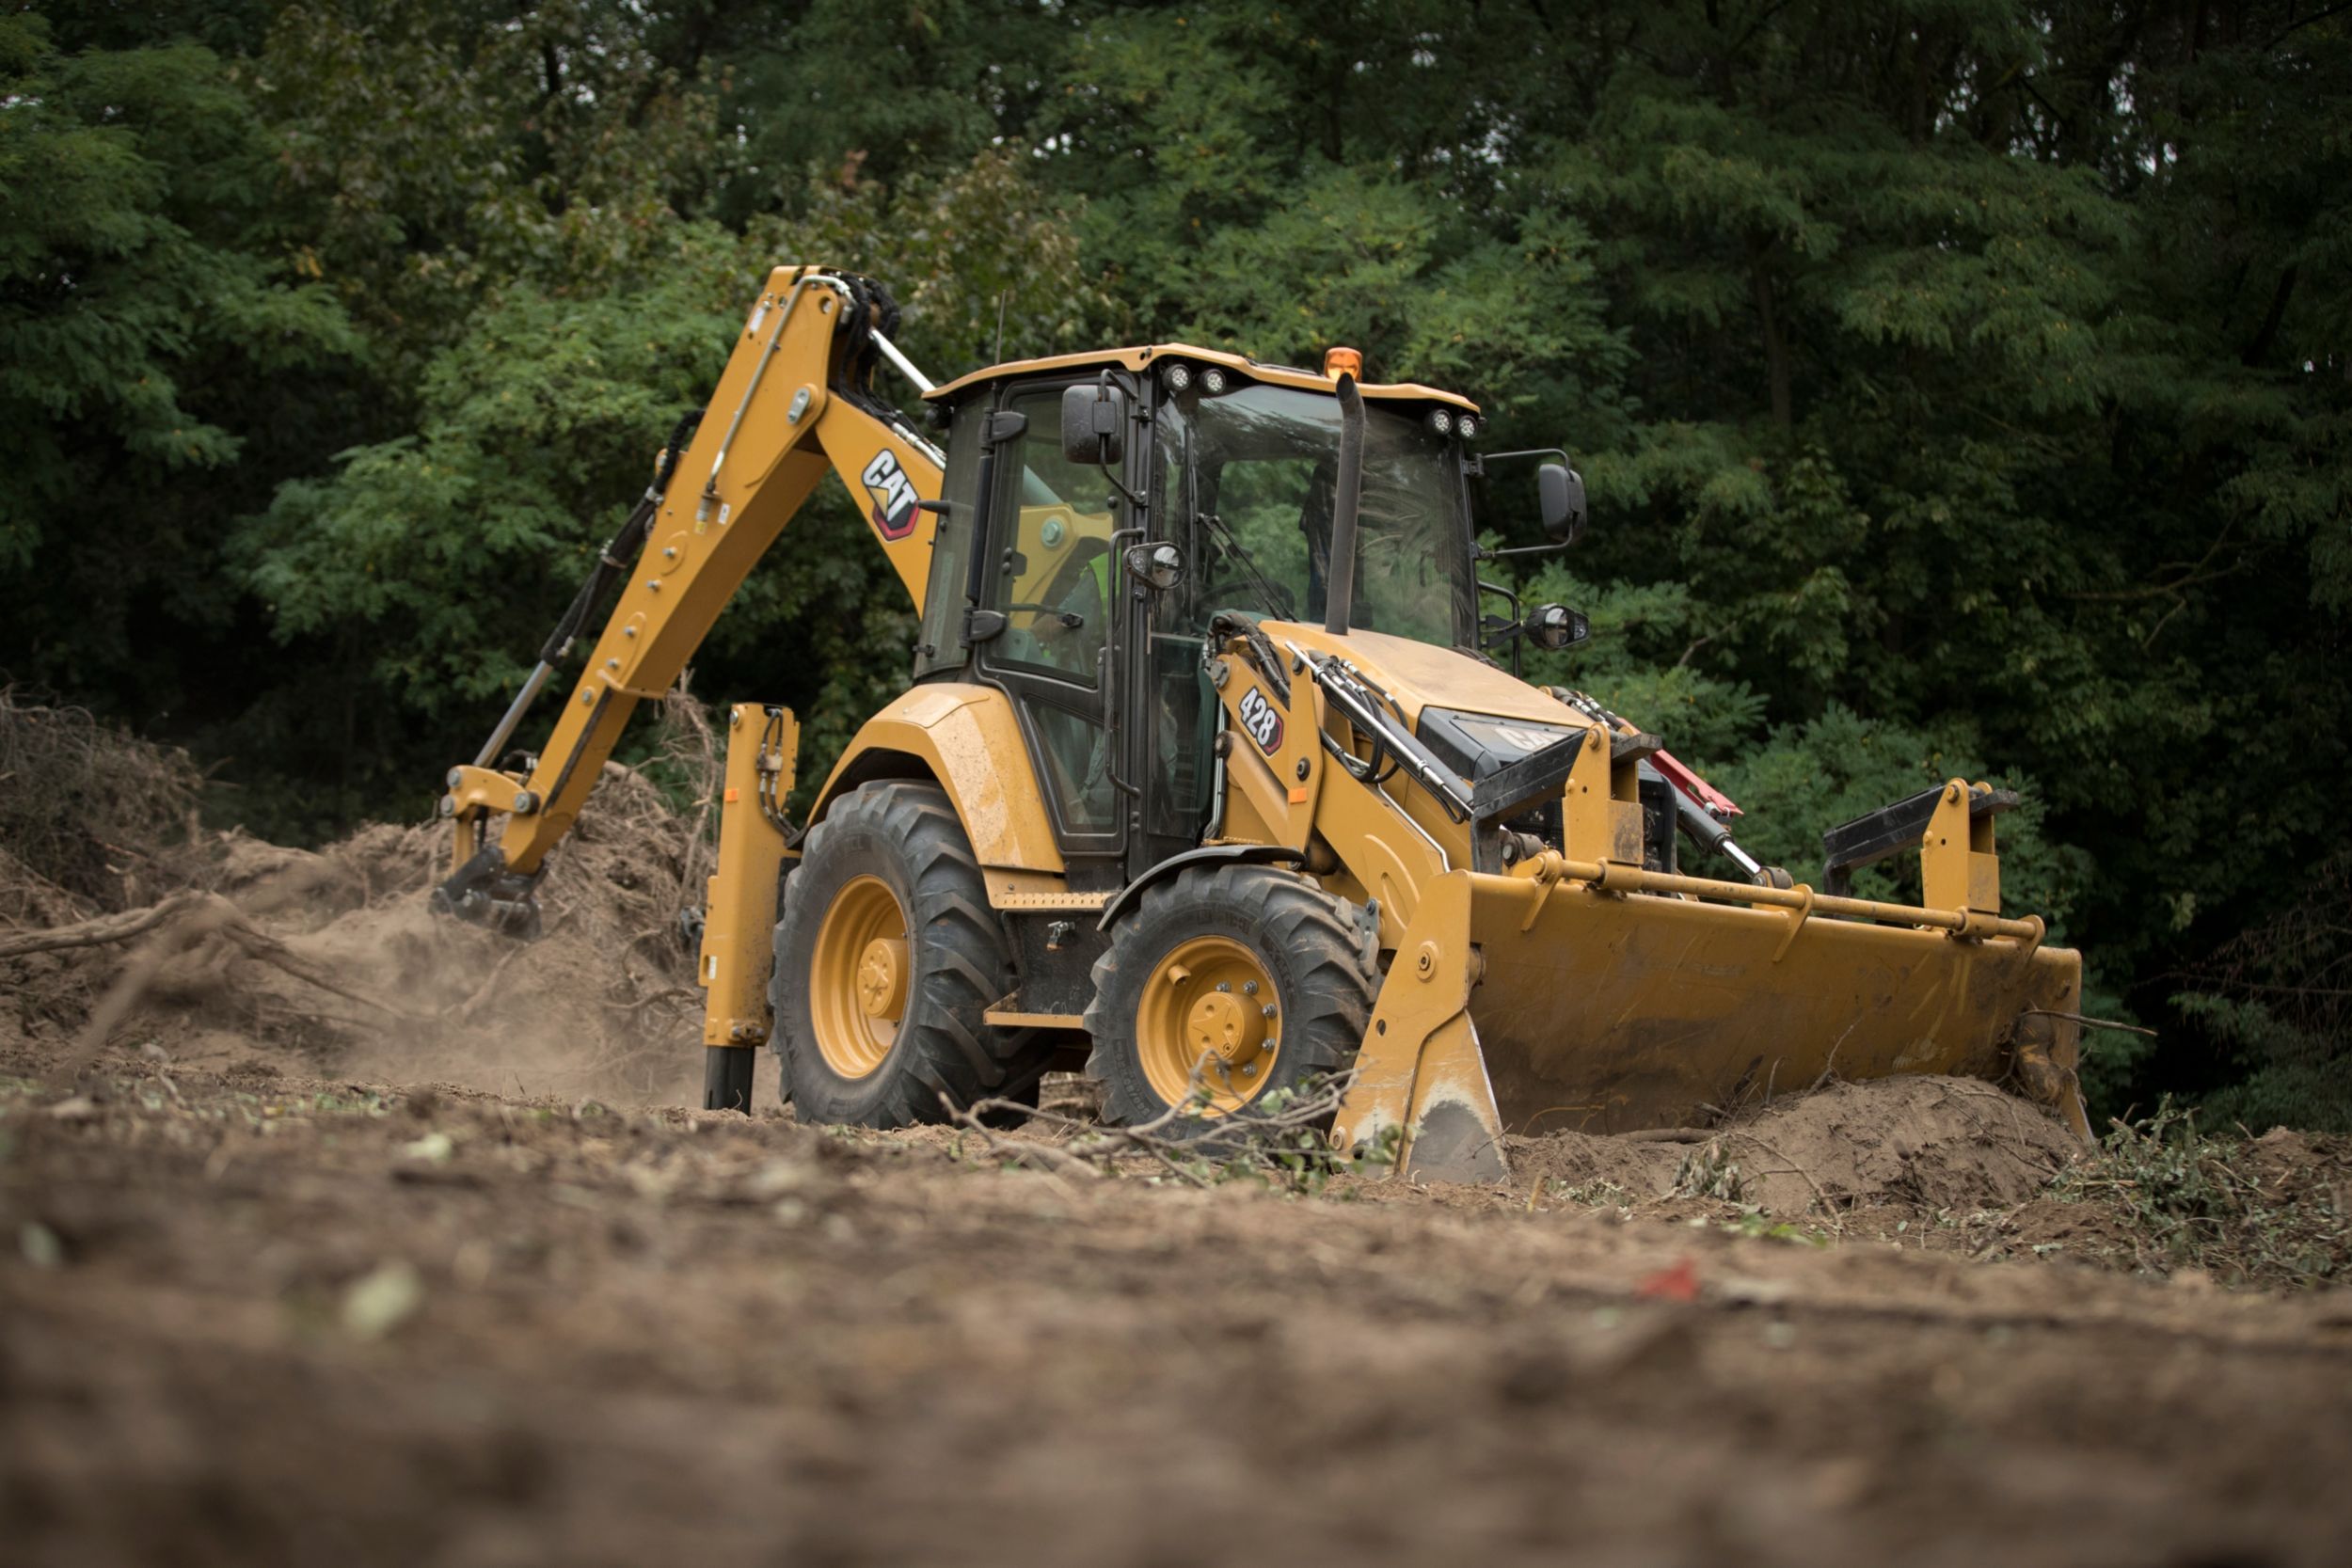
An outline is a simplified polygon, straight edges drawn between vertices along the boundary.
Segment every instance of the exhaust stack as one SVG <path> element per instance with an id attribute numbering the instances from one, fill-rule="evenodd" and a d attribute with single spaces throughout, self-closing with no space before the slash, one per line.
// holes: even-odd
<path id="1" fill-rule="evenodd" d="M 1362 400 L 1353 370 L 1342 369 L 1337 377 L 1337 393 L 1341 408 L 1342 427 L 1336 472 L 1332 532 L 1327 574 L 1326 633 L 1344 637 L 1349 629 L 1356 560 L 1365 424 Z"/>

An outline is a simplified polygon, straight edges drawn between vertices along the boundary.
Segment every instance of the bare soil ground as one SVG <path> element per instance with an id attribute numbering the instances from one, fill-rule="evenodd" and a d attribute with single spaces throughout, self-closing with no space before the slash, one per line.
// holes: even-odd
<path id="1" fill-rule="evenodd" d="M 1991 1261 L 1848 1231 L 1826 1246 L 1760 1232 L 1742 1206 L 1692 1200 L 1585 1203 L 1531 1166 L 1508 1192 L 1343 1181 L 1316 1196 L 1005 1169 L 961 1157 L 949 1133 L 838 1135 L 761 1117 L 582 1104 L 111 1060 L 69 1099 L 27 1082 L 44 1064 L 17 1056 L 1 1119 L 0 1531 L 13 1561 L 434 1562 L 723 1560 L 1167 1563 L 1226 1560 L 1720 1561 L 2338 1563 L 2352 1527 L 2352 1302 L 2341 1292 L 2233 1292 L 2074 1261 Z"/>
<path id="2" fill-rule="evenodd" d="M 1558 1135 L 1515 1143 L 1505 1187 L 1179 1178 L 1145 1161 L 1089 1171 L 1035 1134 L 845 1132 L 683 1109 L 700 1067 L 691 984 L 668 918 L 700 869 L 648 784 L 616 772 L 548 885 L 549 939 L 527 947 L 423 917 L 431 835 L 380 828 L 317 857 L 236 840 L 0 865 L 0 1556 L 13 1562 L 1012 1562 L 1155 1565 L 1230 1560 L 2337 1564 L 2352 1538 L 2352 1296 L 2339 1286 L 2352 1149 L 2283 1132 L 2235 1146 L 2225 1179 L 2271 1200 L 2188 1236 L 2148 1222 L 2157 1168 L 2084 1158 L 2051 1121 L 1986 1084 L 1930 1078 L 1825 1086 L 1688 1141 Z M 43 932 L 105 927 L 183 893 L 195 900 L 130 938 L 25 952 Z"/>

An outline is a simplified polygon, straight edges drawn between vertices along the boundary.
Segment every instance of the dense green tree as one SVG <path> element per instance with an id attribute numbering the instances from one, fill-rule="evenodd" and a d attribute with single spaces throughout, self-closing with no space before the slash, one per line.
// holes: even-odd
<path id="1" fill-rule="evenodd" d="M 290 382 L 360 346 L 329 292 L 304 280 L 284 253 L 261 118 L 216 57 L 190 44 L 66 56 L 39 15 L 0 17 L 0 425 L 9 433 L 9 483 L 0 488 L 0 609 L 32 673 L 101 689 L 121 679 L 148 691 L 169 691 L 138 668 L 163 650 L 137 645 L 141 623 L 151 616 L 200 626 L 227 616 L 229 595 L 215 567 L 218 542 L 251 478 L 285 462 L 277 420 L 310 424 L 280 395 Z"/>

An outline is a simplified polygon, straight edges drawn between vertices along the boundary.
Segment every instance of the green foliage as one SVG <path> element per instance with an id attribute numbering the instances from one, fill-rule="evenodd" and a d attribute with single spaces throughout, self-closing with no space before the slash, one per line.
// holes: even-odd
<path id="1" fill-rule="evenodd" d="M 2052 1195 L 2065 1201 L 2102 1201 L 2122 1216 L 2143 1262 L 2165 1272 L 2185 1267 L 2203 1268 L 2226 1283 L 2303 1286 L 2328 1284 L 2341 1277 L 2352 1242 L 2352 1217 L 2344 1211 L 2337 1171 L 2328 1168 L 2328 1155 L 2296 1139 L 2245 1141 L 2201 1133 L 2193 1112 L 2165 1100 L 2153 1115 L 2138 1122 L 2117 1122 L 2092 1159 L 2070 1167 L 2052 1182 Z"/>
<path id="2" fill-rule="evenodd" d="M 241 541 L 248 578 L 282 637 L 298 638 L 358 623 L 379 652 L 372 673 L 392 699 L 427 715 L 448 716 L 513 689 L 537 653 L 532 628 L 550 624 L 650 475 L 650 450 L 684 408 L 697 406 L 723 362 L 740 309 L 729 288 L 738 254 L 728 240 L 687 231 L 678 267 L 648 286 L 563 302 L 520 285 L 470 317 L 465 334 L 429 361 L 420 383 L 418 432 L 344 453 L 331 477 L 289 482 Z"/>
<path id="3" fill-rule="evenodd" d="M 246 471 L 268 475 L 271 455 L 251 450 L 278 408 L 272 381 L 358 350 L 358 341 L 329 292 L 302 280 L 276 246 L 267 138 L 254 106 L 221 62 L 202 48 L 177 46 L 71 55 L 57 50 L 40 15 L 0 16 L 0 426 L 9 431 L 9 476 L 0 495 L 0 610 L 10 629 L 5 663 L 32 678 L 135 664 L 134 618 L 158 599 L 198 620 L 227 612 L 212 566 L 223 503 Z"/>
<path id="4" fill-rule="evenodd" d="M 2352 931 L 2343 914 L 2352 898 L 2352 855 L 2339 855 L 2311 871 L 2294 903 L 2274 919 L 2233 939 L 2191 974 L 2171 1003 L 2230 1050 L 2244 1078 L 2207 1098 L 2206 1116 L 2261 1129 L 2281 1124 L 2336 1132 L 2352 1132 Z"/>

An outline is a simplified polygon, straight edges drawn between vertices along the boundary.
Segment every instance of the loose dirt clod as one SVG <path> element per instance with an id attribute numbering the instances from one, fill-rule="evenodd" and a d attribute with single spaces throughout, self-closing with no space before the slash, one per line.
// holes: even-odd
<path id="1" fill-rule="evenodd" d="M 1855 1208 L 1897 1202 L 1931 1210 L 2004 1206 L 2030 1197 L 2082 1150 L 2061 1124 L 2041 1110 L 1976 1080 L 1922 1076 L 1829 1085 L 1809 1095 L 1784 1100 L 1733 1125 L 1665 1138 L 1638 1133 L 1610 1136 L 1567 1132 L 1511 1141 L 1510 1157 L 1520 1180 L 1599 1200 L 1614 1193 L 1634 1200 L 1677 1196 L 1722 1199 L 1780 1216 L 1814 1215 L 1834 1225 Z"/>

